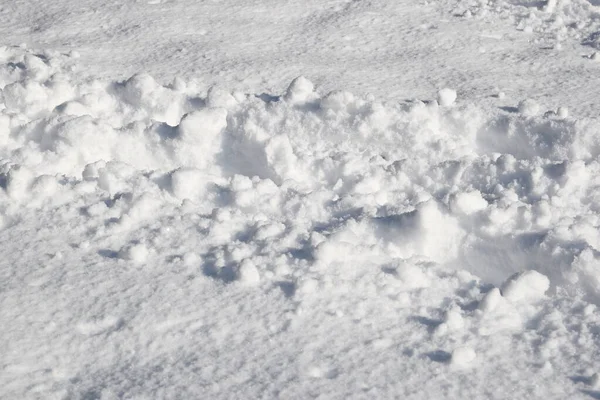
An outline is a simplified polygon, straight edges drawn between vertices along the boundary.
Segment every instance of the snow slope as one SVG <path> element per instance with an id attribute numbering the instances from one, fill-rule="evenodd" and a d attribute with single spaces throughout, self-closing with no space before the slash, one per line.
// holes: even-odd
<path id="1" fill-rule="evenodd" d="M 525 2 L 484 1 L 423 3 L 377 2 L 262 2 L 55 2 L 41 9 L 36 2 L 2 4 L 1 24 L 6 45 L 0 49 L 0 301 L 1 397 L 78 399 L 149 398 L 600 398 L 599 369 L 600 225 L 600 122 L 596 117 L 594 41 L 598 6 L 589 1 Z"/>

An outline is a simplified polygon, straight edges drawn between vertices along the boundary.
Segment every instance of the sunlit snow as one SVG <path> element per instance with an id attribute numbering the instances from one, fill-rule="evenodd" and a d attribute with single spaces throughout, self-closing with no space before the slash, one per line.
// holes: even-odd
<path id="1" fill-rule="evenodd" d="M 101 2 L 60 0 L 55 2 L 0 2 L 0 322 L 0 398 L 13 399 L 386 399 L 576 399 L 600 399 L 600 121 L 598 117 L 600 2 L 584 0 L 514 1 L 277 1 L 271 0 L 207 2 L 170 0 Z"/>

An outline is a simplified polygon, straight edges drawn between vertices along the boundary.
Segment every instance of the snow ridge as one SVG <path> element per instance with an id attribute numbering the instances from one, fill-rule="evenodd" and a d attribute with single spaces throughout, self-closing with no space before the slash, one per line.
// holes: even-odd
<path id="1" fill-rule="evenodd" d="M 9 351 L 4 361 L 11 384 L 0 385 L 5 396 L 24 396 L 29 379 L 37 379 L 31 390 L 69 398 L 110 398 L 122 393 L 152 393 L 154 397 L 198 396 L 200 392 L 225 397 L 219 384 L 228 385 L 228 394 L 299 396 L 314 384 L 325 397 L 341 386 L 349 391 L 336 396 L 365 392 L 371 398 L 389 395 L 399 388 L 377 384 L 385 366 L 427 377 L 441 364 L 453 374 L 476 381 L 486 368 L 482 360 L 497 360 L 499 368 L 509 368 L 514 359 L 500 356 L 505 350 L 558 391 L 552 374 L 591 373 L 598 351 L 593 329 L 573 326 L 600 326 L 594 310 L 600 299 L 600 284 L 596 276 L 600 246 L 598 209 L 600 166 L 597 120 L 576 118 L 529 103 L 491 115 L 472 104 L 464 104 L 453 89 L 440 90 L 435 100 L 385 103 L 343 91 L 321 94 L 307 78 L 297 77 L 282 95 L 253 95 L 213 87 L 204 94 L 195 83 L 177 79 L 165 86 L 144 73 L 123 82 L 71 81 L 68 57 L 4 47 L 0 52 L 2 99 L 0 110 L 0 205 L 3 226 L 0 241 L 22 234 L 24 246 L 39 246 L 47 256 L 45 268 L 20 257 L 19 250 L 4 248 L 2 318 L 17 321 L 0 335 L 0 341 Z M 188 376 L 189 365 L 201 366 L 199 383 L 186 385 L 163 373 L 171 354 L 188 361 L 171 365 L 177 376 Z M 16 353 L 30 342 L 41 342 L 48 353 L 35 368 Z M 53 320 L 39 320 L 40 296 L 57 299 Z M 419 378 L 402 390 L 418 390 L 422 398 L 433 395 L 443 382 L 428 386 Z M 381 365 L 371 365 L 350 349 L 355 345 L 381 355 Z M 81 347 L 90 352 L 91 362 L 75 350 L 63 355 L 50 351 L 55 341 L 61 349 Z M 230 296 L 245 296 L 251 307 L 220 302 Z M 330 334 L 347 330 L 359 332 L 336 343 Z M 502 399 L 502 380 L 490 382 L 492 392 Z M 449 395 L 468 395 L 468 386 L 454 387 Z M 541 360 L 525 351 L 536 343 Z M 202 365 L 193 354 L 204 353 L 210 362 Z M 296 367 L 282 372 L 275 367 L 283 362 Z M 45 329 L 45 340 L 28 326 Z M 571 357 L 583 348 L 588 359 Z M 265 375 L 253 375 L 261 363 Z M 223 353 L 224 346 L 240 352 Z"/>

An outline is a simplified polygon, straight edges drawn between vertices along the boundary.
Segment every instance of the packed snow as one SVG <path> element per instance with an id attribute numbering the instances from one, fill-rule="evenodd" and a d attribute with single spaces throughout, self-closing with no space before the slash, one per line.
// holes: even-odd
<path id="1" fill-rule="evenodd" d="M 9 399 L 374 398 L 600 399 L 600 132 L 597 62 L 600 3 L 589 0 L 393 2 L 306 2 L 305 8 L 285 1 L 269 16 L 274 1 L 237 2 L 149 1 L 105 5 L 91 0 L 80 6 L 61 0 L 29 17 L 33 2 L 0 5 L 0 25 L 8 26 L 0 52 L 0 344 L 1 350 L 0 397 Z M 199 74 L 196 43 L 171 60 L 156 57 L 169 44 L 158 39 L 167 32 L 180 45 L 199 34 L 208 68 Z M 335 57 L 321 64 L 302 56 L 308 48 L 321 55 L 327 45 Z M 418 45 L 398 60 L 395 47 L 412 41 Z M 401 42 L 388 44 L 393 24 L 400 27 Z M 386 72 L 395 68 L 403 80 L 388 84 Z M 290 47 L 281 39 L 279 26 L 290 28 Z M 349 47 L 363 46 L 369 55 L 360 59 Z M 471 27 L 501 31 L 472 36 Z M 209 32 L 191 16 L 215 23 Z M 524 54 L 511 73 L 501 63 L 514 61 Z M 546 70 L 561 80 L 547 83 Z M 450 71 L 465 66 L 463 78 Z M 490 76 L 472 80 L 487 69 Z"/>

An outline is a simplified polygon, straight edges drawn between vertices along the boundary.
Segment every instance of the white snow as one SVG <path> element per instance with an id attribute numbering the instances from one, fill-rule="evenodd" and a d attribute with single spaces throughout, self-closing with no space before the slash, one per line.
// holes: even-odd
<path id="1" fill-rule="evenodd" d="M 497 288 L 492 288 L 489 292 L 485 294 L 478 306 L 481 311 L 488 313 L 494 310 L 498 306 L 502 299 L 500 290 Z"/>
<path id="2" fill-rule="evenodd" d="M 314 99 L 314 87 L 313 83 L 303 76 L 299 76 L 291 82 L 284 97 L 286 101 L 292 104 L 303 104 L 310 101 Z"/>
<path id="3" fill-rule="evenodd" d="M 545 293 L 549 288 L 550 283 L 547 277 L 535 271 L 531 270 L 516 274 L 509 278 L 502 287 L 502 295 L 511 301 L 521 301 L 536 300 L 544 296 Z"/>
<path id="4" fill-rule="evenodd" d="M 568 108 L 564 107 L 558 107 L 556 114 L 559 118 L 566 118 L 569 116 L 569 112 Z"/>
<path id="5" fill-rule="evenodd" d="M 473 191 L 457 193 L 454 197 L 451 202 L 451 207 L 455 212 L 469 215 L 476 212 L 481 211 L 487 208 L 488 204 L 482 196 L 480 192 L 474 189 Z"/>
<path id="6" fill-rule="evenodd" d="M 525 116 L 530 116 L 528 117 L 536 116 L 540 111 L 540 106 L 535 100 L 531 99 L 525 99 L 520 102 L 518 106 L 518 109 L 521 114 Z"/>
<path id="7" fill-rule="evenodd" d="M 447 107 L 452 105 L 456 101 L 457 95 L 456 91 L 452 89 L 446 88 L 444 88 L 439 91 L 437 95 L 437 100 L 438 104 L 444 107 Z"/>
<path id="8" fill-rule="evenodd" d="M 595 49 L 600 49 L 598 3 L 590 0 L 525 1 L 345 2 L 218 1 L 73 2 L 61 1 L 0 4 L 0 264 L 0 349 L 0 399 L 215 398 L 490 398 L 598 398 L 600 304 L 600 126 L 596 88 L 600 85 Z"/>
<path id="9" fill-rule="evenodd" d="M 260 279 L 260 275 L 257 268 L 252 262 L 253 261 L 245 260 L 240 264 L 238 271 L 238 277 L 239 281 L 245 284 L 252 284 L 254 285 L 259 283 Z"/>
<path id="10" fill-rule="evenodd" d="M 466 366 L 471 363 L 476 359 L 476 353 L 472 348 L 468 347 L 457 347 L 452 353 L 452 359 L 451 357 L 452 364 L 457 366 L 462 367 Z"/>

